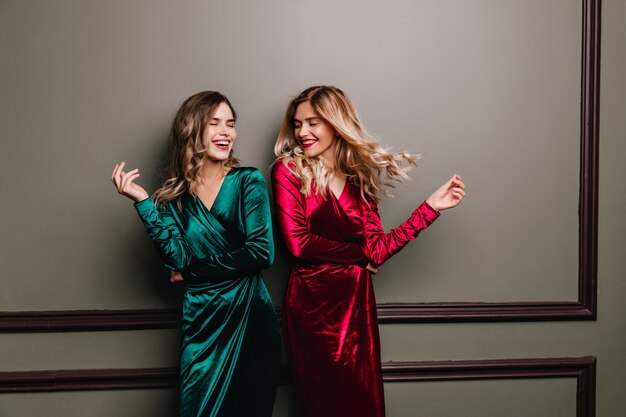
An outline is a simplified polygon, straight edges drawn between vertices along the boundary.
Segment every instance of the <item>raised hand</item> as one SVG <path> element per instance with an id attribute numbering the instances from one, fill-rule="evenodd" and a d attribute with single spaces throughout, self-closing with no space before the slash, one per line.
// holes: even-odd
<path id="1" fill-rule="evenodd" d="M 140 176 L 138 168 L 124 173 L 125 162 L 121 162 L 120 164 L 116 164 L 113 171 L 111 179 L 119 194 L 123 195 L 136 202 L 141 201 L 149 197 L 148 193 L 140 186 L 134 183 L 134 180 Z"/>
<path id="2" fill-rule="evenodd" d="M 461 200 L 465 197 L 465 187 L 460 175 L 455 174 L 452 178 L 434 192 L 426 201 L 431 207 L 438 211 L 445 210 L 454 207 L 459 204 Z"/>

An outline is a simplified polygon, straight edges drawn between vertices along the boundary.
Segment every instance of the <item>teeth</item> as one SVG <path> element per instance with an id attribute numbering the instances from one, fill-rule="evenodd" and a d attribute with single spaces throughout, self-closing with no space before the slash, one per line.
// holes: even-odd
<path id="1" fill-rule="evenodd" d="M 218 142 L 213 142 L 218 146 L 228 146 L 229 144 L 229 142 L 227 141 L 216 141 Z"/>

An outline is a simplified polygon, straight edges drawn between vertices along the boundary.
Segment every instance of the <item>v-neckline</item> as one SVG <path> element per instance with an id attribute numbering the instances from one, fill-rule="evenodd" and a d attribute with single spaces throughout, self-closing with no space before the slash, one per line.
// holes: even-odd
<path id="1" fill-rule="evenodd" d="M 200 202 L 207 212 L 212 213 L 212 210 L 219 198 L 227 178 L 229 175 L 233 170 L 233 168 L 231 168 L 225 175 L 222 180 L 222 183 L 221 183 L 216 195 L 210 207 L 206 205 L 206 203 L 198 196 L 197 198 Z"/>
<path id="2" fill-rule="evenodd" d="M 333 191 L 331 187 L 329 187 L 330 192 L 337 201 L 339 201 L 345 192 L 348 185 L 348 178 L 346 177 L 342 188 L 338 195 L 336 195 Z"/>

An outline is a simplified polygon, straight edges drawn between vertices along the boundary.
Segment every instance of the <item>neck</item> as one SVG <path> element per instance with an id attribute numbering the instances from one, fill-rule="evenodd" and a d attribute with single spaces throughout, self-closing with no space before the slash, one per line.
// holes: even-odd
<path id="1" fill-rule="evenodd" d="M 335 144 L 334 144 L 322 154 L 320 154 L 318 158 L 319 158 L 326 167 L 331 171 L 335 171 L 336 165 L 337 167 L 336 160 Z"/>
<path id="2" fill-rule="evenodd" d="M 326 166 L 330 171 L 334 171 L 335 165 L 334 160 L 329 160 L 325 158 L 321 157 L 319 159 L 321 160 L 325 167 Z"/>
<path id="3" fill-rule="evenodd" d="M 218 180 L 224 177 L 227 172 L 227 169 L 224 165 L 224 161 L 217 161 L 207 160 L 201 170 L 201 176 L 204 183 L 208 184 Z"/>

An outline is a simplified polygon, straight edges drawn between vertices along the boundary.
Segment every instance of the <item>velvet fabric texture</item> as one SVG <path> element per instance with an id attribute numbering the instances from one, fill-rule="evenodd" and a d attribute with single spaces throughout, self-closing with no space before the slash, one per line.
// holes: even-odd
<path id="1" fill-rule="evenodd" d="M 187 194 L 182 197 L 182 211 L 175 202 L 169 202 L 166 206 L 157 208 L 151 198 L 134 205 L 167 268 L 182 272 L 186 287 L 184 296 L 180 364 L 180 417 L 210 416 L 214 417 L 271 416 L 278 382 L 280 355 L 280 341 L 279 328 L 272 303 L 259 271 L 273 263 L 274 253 L 270 211 L 267 192 L 262 174 L 254 168 L 232 168 L 226 177 L 210 211 L 200 200 Z"/>
<path id="2" fill-rule="evenodd" d="M 324 198 L 316 192 L 307 198 L 300 191 L 300 181 L 279 159 L 273 167 L 272 178 L 276 215 L 281 234 L 288 250 L 292 255 L 292 269 L 285 297 L 283 331 L 297 389 L 306 417 L 383 417 L 385 412 L 376 303 L 370 273 L 365 267 L 369 261 L 380 265 L 399 251 L 440 215 L 426 203 L 419 206 L 403 224 L 386 234 L 382 226 L 376 204 L 363 200 L 358 187 L 347 182 L 338 199 L 330 190 Z"/>

